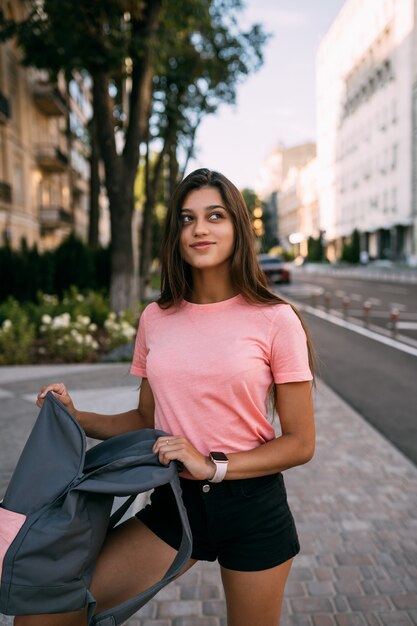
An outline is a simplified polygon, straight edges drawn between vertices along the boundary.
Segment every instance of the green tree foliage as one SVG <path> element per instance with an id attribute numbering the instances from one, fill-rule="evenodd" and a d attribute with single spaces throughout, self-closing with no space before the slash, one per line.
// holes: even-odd
<path id="1" fill-rule="evenodd" d="M 359 230 L 355 229 L 352 234 L 350 241 L 344 241 L 342 249 L 342 255 L 341 259 L 346 262 L 351 263 L 359 263 L 360 259 L 360 235 Z"/>
<path id="2" fill-rule="evenodd" d="M 7 20 L 0 16 L 0 41 L 15 37 L 21 50 L 24 64 L 48 70 L 53 80 L 62 70 L 68 77 L 75 71 L 88 72 L 92 79 L 93 105 L 100 151 L 105 167 L 105 177 L 110 209 L 112 245 L 111 262 L 111 299 L 114 310 L 121 310 L 133 305 L 137 298 L 137 286 L 132 238 L 132 216 L 134 205 L 134 182 L 139 159 L 139 147 L 147 131 L 157 46 L 157 34 L 164 0 L 141 1 L 123 0 L 93 0 L 89 2 L 74 2 L 70 0 L 28 0 L 26 4 L 27 15 L 20 21 Z M 116 147 L 116 131 L 124 141 L 122 151 Z"/>
<path id="3" fill-rule="evenodd" d="M 183 171 L 193 151 L 195 134 L 203 115 L 214 112 L 220 102 L 234 103 L 237 87 L 243 78 L 258 67 L 262 60 L 262 49 L 266 36 L 258 24 L 245 31 L 239 28 L 237 16 L 243 5 L 240 0 L 188 0 L 181 2 L 170 0 L 92 0 L 88 3 L 68 0 L 27 0 L 27 17 L 17 22 L 0 18 L 0 41 L 14 36 L 22 51 L 24 64 L 48 70 L 53 79 L 62 71 L 68 76 L 75 71 L 86 72 L 91 76 L 93 85 L 93 106 L 101 157 L 104 161 L 111 219 L 112 254 L 111 259 L 111 298 L 113 310 L 119 311 L 133 305 L 137 294 L 137 281 L 132 243 L 132 216 L 134 208 L 134 184 L 138 166 L 140 143 L 156 140 L 162 143 L 161 162 L 156 163 L 157 169 L 147 175 L 147 201 L 152 209 L 164 158 L 168 159 L 168 177 L 170 189 Z M 145 242 L 149 239 L 151 230 L 146 230 Z M 179 162 L 179 152 L 183 155 L 181 168 Z M 120 141 L 116 145 L 116 132 Z"/>
<path id="4" fill-rule="evenodd" d="M 194 0 L 182 3 L 180 11 L 169 11 L 163 14 L 159 34 L 165 45 L 161 47 L 156 66 L 147 154 L 151 146 L 154 158 L 145 160 L 145 196 L 142 234 L 141 265 L 142 289 L 148 281 L 151 253 L 152 232 L 158 232 L 158 226 L 155 222 L 155 209 L 161 177 L 165 176 L 167 183 L 164 187 L 167 196 L 171 194 L 176 184 L 185 172 L 189 159 L 193 156 L 196 132 L 203 117 L 216 111 L 221 103 L 233 104 L 236 100 L 237 88 L 245 76 L 258 69 L 262 62 L 262 50 L 267 37 L 258 24 L 245 31 L 239 28 L 236 17 L 243 5 L 238 0 Z"/>
<path id="5" fill-rule="evenodd" d="M 313 262 L 321 262 L 323 259 L 323 255 L 324 251 L 321 237 L 316 238 L 309 236 L 307 244 L 308 248 L 308 252 L 307 255 L 308 261 Z"/>

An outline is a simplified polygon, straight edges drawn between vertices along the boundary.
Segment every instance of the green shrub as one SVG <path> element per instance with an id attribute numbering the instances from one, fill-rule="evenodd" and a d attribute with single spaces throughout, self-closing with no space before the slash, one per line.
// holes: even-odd
<path id="1" fill-rule="evenodd" d="M 35 337 L 35 326 L 30 320 L 26 312 L 20 307 L 18 302 L 11 297 L 0 306 L 0 364 L 20 364 L 29 362 L 33 349 Z"/>
<path id="2" fill-rule="evenodd" d="M 108 293 L 110 282 L 110 248 L 93 249 L 71 234 L 57 249 L 40 254 L 35 246 L 30 250 L 23 239 L 20 250 L 13 250 L 7 245 L 0 248 L 0 302 L 11 296 L 21 302 L 37 302 L 37 292 L 54 293 L 61 297 L 73 284 L 80 290 L 92 289 Z"/>
<path id="3" fill-rule="evenodd" d="M 104 343 L 105 348 L 109 351 L 121 345 L 124 345 L 130 343 L 134 340 L 136 334 L 137 328 L 133 315 L 130 311 L 126 311 L 118 316 L 114 312 L 110 312 L 107 319 L 104 323 L 104 327 L 108 333 Z"/>
<path id="4" fill-rule="evenodd" d="M 39 329 L 40 335 L 44 341 L 44 353 L 51 357 L 58 358 L 67 361 L 83 361 L 91 359 L 96 353 L 99 347 L 99 344 L 94 335 L 98 329 L 97 325 L 91 322 L 91 320 L 88 316 L 78 315 L 75 319 L 71 319 L 71 315 L 67 312 L 53 317 L 45 313 L 41 318 L 42 323 Z"/>

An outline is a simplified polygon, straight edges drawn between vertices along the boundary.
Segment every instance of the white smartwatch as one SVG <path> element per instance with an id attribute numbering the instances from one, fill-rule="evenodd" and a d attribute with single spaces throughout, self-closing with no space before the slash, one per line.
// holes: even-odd
<path id="1" fill-rule="evenodd" d="M 209 455 L 210 460 L 215 464 L 216 470 L 214 476 L 208 481 L 214 483 L 220 483 L 224 479 L 227 472 L 229 460 L 227 456 L 222 452 L 212 451 Z"/>

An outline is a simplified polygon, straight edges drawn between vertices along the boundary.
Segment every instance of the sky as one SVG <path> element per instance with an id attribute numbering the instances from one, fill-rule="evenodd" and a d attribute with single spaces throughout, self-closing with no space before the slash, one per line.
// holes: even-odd
<path id="1" fill-rule="evenodd" d="M 290 146 L 307 141 L 315 141 L 315 56 L 320 41 L 345 3 L 345 0 L 246 0 L 244 9 L 239 20 L 243 26 L 256 22 L 263 23 L 265 31 L 272 35 L 266 45 L 263 65 L 258 72 L 248 77 L 239 87 L 236 106 L 221 105 L 217 113 L 205 118 L 198 129 L 196 141 L 196 154 L 187 168 L 187 173 L 199 167 L 206 167 L 220 171 L 241 189 L 245 187 L 256 189 L 261 180 L 261 167 L 269 152 L 280 144 Z"/>

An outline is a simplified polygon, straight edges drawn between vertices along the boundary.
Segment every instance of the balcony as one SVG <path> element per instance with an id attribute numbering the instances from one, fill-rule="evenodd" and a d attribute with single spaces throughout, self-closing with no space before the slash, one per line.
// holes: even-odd
<path id="1" fill-rule="evenodd" d="M 0 181 L 0 202 L 11 204 L 12 202 L 12 189 L 11 185 L 3 181 Z"/>
<path id="2" fill-rule="evenodd" d="M 9 118 L 10 120 L 11 114 L 9 100 L 0 92 L 0 124 L 2 123 L 6 123 Z"/>
<path id="3" fill-rule="evenodd" d="M 40 111 L 47 116 L 57 116 L 66 115 L 67 109 L 67 105 L 65 99 L 57 88 L 48 82 L 38 80 L 33 83 L 33 87 L 32 91 L 34 100 Z"/>
<path id="4" fill-rule="evenodd" d="M 53 205 L 45 207 L 41 206 L 39 212 L 39 216 L 42 234 L 59 228 L 71 226 L 73 222 L 73 217 L 68 210 L 58 205 Z"/>
<path id="5" fill-rule="evenodd" d="M 61 173 L 67 170 L 68 166 L 68 158 L 57 145 L 50 144 L 37 144 L 35 148 L 35 154 L 39 167 L 48 173 Z"/>

